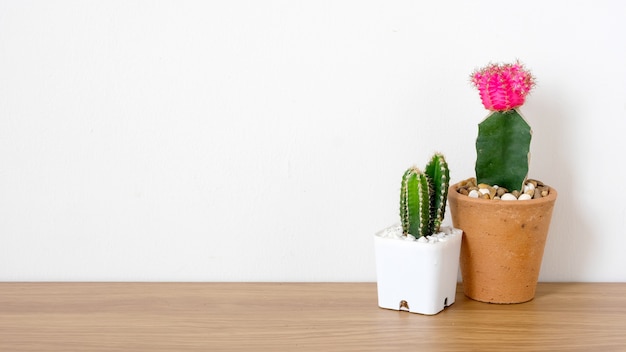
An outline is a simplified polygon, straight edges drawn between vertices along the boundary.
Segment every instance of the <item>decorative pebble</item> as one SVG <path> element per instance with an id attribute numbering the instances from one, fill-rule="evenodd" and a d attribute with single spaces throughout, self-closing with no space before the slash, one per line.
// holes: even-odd
<path id="1" fill-rule="evenodd" d="M 515 195 L 511 193 L 505 193 L 499 198 L 504 201 L 517 200 L 517 196 L 516 198 Z"/>
<path id="2" fill-rule="evenodd" d="M 385 229 L 376 234 L 378 237 L 392 239 L 401 241 L 416 242 L 427 244 L 435 244 L 439 242 L 443 242 L 448 241 L 450 235 L 460 235 L 462 231 L 452 228 L 448 226 L 441 226 L 439 231 L 435 233 L 430 236 L 422 236 L 416 240 L 416 237 L 410 234 L 404 234 L 401 224 L 396 224 Z"/>
<path id="3" fill-rule="evenodd" d="M 504 187 L 496 185 L 492 186 L 483 183 L 478 184 L 475 178 L 469 178 L 458 183 L 459 188 L 456 190 L 461 194 L 466 195 L 472 198 L 489 199 L 495 199 L 510 200 L 519 199 L 523 200 L 543 198 L 549 195 L 549 187 L 540 181 L 532 179 L 528 179 L 523 186 L 521 191 L 516 190 L 509 192 L 509 190 Z"/>
<path id="4" fill-rule="evenodd" d="M 526 185 L 525 183 L 524 189 L 524 193 L 525 193 L 530 190 L 534 190 L 535 189 L 535 185 L 534 187 L 533 183 L 527 183 Z"/>

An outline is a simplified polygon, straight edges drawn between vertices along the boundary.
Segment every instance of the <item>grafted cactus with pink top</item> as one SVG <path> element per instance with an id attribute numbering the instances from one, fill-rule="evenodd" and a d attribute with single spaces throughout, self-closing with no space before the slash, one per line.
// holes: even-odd
<path id="1" fill-rule="evenodd" d="M 479 125 L 479 133 L 476 142 L 477 157 L 475 169 L 478 183 L 503 186 L 509 190 L 521 190 L 528 174 L 530 144 L 532 132 L 530 127 L 522 117 L 517 108 L 524 104 L 526 96 L 534 85 L 534 77 L 518 62 L 511 64 L 491 64 L 474 72 L 471 76 L 471 81 L 479 91 L 482 102 L 485 108 L 491 111 L 490 115 Z"/>
<path id="2" fill-rule="evenodd" d="M 513 64 L 492 64 L 474 72 L 471 78 L 472 82 L 479 91 L 482 102 L 485 108 L 492 111 L 507 111 L 518 107 L 524 104 L 526 95 L 528 94 L 534 85 L 534 77 L 526 70 L 519 61 Z"/>

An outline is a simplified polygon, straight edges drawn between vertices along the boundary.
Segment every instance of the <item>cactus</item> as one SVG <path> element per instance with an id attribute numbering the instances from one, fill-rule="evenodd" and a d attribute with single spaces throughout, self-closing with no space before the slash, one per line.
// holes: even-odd
<path id="1" fill-rule="evenodd" d="M 444 157 L 441 153 L 436 153 L 427 165 L 425 171 L 431 182 L 431 187 L 432 191 L 431 196 L 431 219 L 430 224 L 431 232 L 438 232 L 445 215 L 446 204 L 449 184 L 449 169 Z"/>
<path id="2" fill-rule="evenodd" d="M 403 231 L 405 235 L 409 234 L 417 238 L 424 236 L 429 236 L 438 231 L 445 214 L 446 201 L 449 183 L 449 171 L 443 155 L 439 154 L 435 154 L 427 166 L 425 172 L 420 171 L 417 167 L 412 167 L 406 170 L 402 178 L 400 204 L 400 214 Z"/>
<path id="3" fill-rule="evenodd" d="M 426 175 L 415 167 L 410 167 L 404 174 L 402 178 L 400 208 L 401 221 L 404 235 L 410 234 L 417 238 L 428 234 L 430 217 L 430 200 L 429 183 Z"/>
<path id="4" fill-rule="evenodd" d="M 471 77 L 471 81 L 479 91 L 483 106 L 492 112 L 484 121 L 479 124 L 479 133 L 476 142 L 477 159 L 475 167 L 477 182 L 505 187 L 510 191 L 521 190 L 528 173 L 530 144 L 532 132 L 529 126 L 516 108 L 524 104 L 526 96 L 534 85 L 534 78 L 523 66 L 519 61 L 513 64 L 491 64 L 473 73 Z"/>
<path id="5" fill-rule="evenodd" d="M 477 158 L 475 167 L 477 182 L 486 184 L 503 186 L 511 191 L 516 190 L 521 191 L 527 176 L 529 167 L 529 151 L 532 132 L 530 127 L 515 108 L 504 112 L 492 112 L 479 126 L 479 131 L 476 143 Z"/>

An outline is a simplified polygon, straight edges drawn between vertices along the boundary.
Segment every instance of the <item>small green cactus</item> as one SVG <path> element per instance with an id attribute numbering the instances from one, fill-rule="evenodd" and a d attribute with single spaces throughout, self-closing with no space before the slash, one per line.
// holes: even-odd
<path id="1" fill-rule="evenodd" d="M 435 154 L 427 166 L 425 172 L 421 172 L 418 168 L 414 167 L 407 169 L 402 178 L 400 205 L 400 214 L 403 231 L 405 235 L 409 234 L 417 238 L 424 236 L 429 236 L 438 231 L 445 214 L 445 210 L 449 181 L 449 169 L 442 154 Z"/>
<path id="2" fill-rule="evenodd" d="M 426 175 L 415 167 L 411 167 L 403 174 L 401 189 L 400 212 L 402 225 L 404 234 L 410 234 L 418 238 L 427 234 L 429 229 L 430 213 L 430 200 L 429 183 Z"/>
<path id="3" fill-rule="evenodd" d="M 511 191 L 516 190 L 521 191 L 527 176 L 529 167 L 529 151 L 532 132 L 530 127 L 516 109 L 505 111 L 493 111 L 479 126 L 479 131 L 476 145 L 477 157 L 475 167 L 477 182 L 492 185 L 496 185 L 504 187 Z"/>
<path id="4" fill-rule="evenodd" d="M 449 184 L 449 169 L 444 157 L 441 153 L 436 153 L 427 165 L 425 171 L 431 182 L 431 200 L 430 212 L 431 219 L 431 233 L 438 232 L 445 215 L 446 204 Z"/>

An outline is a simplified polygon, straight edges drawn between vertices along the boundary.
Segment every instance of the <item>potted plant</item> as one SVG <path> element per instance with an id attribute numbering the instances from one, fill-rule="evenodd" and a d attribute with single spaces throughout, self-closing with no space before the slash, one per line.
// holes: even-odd
<path id="1" fill-rule="evenodd" d="M 415 167 L 411 167 L 403 174 L 400 195 L 400 211 L 401 223 L 383 230 L 375 234 L 375 245 L 378 303 L 381 308 L 400 310 L 429 315 L 434 315 L 455 302 L 455 298 L 462 231 L 446 226 L 441 226 L 445 213 L 449 181 L 449 170 L 443 154 L 435 154 L 426 167 L 424 173 Z"/>
<path id="2" fill-rule="evenodd" d="M 519 61 L 511 64 L 491 64 L 474 72 L 471 77 L 472 83 L 478 88 L 483 105 L 491 112 L 480 124 L 476 145 L 477 157 L 475 167 L 476 177 L 451 185 L 449 200 L 453 225 L 464 230 L 460 263 L 464 294 L 475 300 L 493 303 L 519 303 L 531 300 L 534 296 L 553 209 L 557 196 L 556 190 L 538 181 L 528 179 L 529 154 L 532 131 L 518 109 L 525 101 L 526 96 L 534 86 L 534 78 Z"/>

